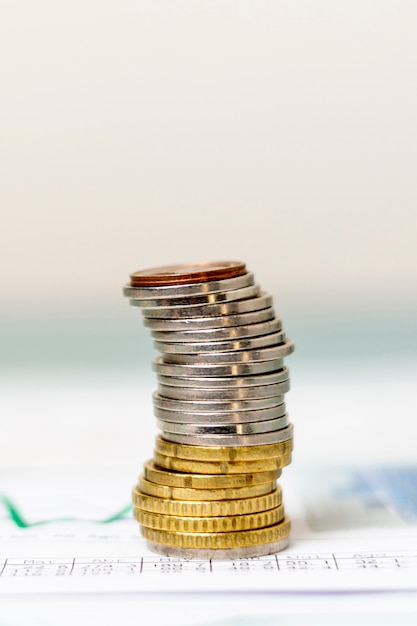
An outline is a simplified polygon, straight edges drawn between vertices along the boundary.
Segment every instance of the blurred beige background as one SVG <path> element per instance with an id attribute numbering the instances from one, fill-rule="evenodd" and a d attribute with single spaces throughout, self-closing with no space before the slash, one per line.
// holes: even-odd
<path id="1" fill-rule="evenodd" d="M 416 274 L 417 54 L 417 4 L 412 0 L 377 2 L 366 0 L 338 3 L 332 1 L 220 0 L 77 0 L 70 2 L 15 0 L 0 3 L 1 80 L 0 157 L 2 218 L 0 264 L 3 309 L 69 307 L 100 303 L 111 308 L 122 307 L 119 288 L 131 271 L 165 263 L 220 259 L 244 260 L 266 288 L 277 291 L 284 300 L 316 306 L 326 298 L 332 306 L 372 305 L 407 308 L 415 301 Z"/>
<path id="2" fill-rule="evenodd" d="M 5 440 L 2 464 L 132 461 L 136 468 L 150 453 L 155 430 L 150 397 L 155 382 L 150 363 L 153 353 L 150 337 L 120 292 L 131 271 L 159 265 L 221 259 L 245 261 L 262 287 L 274 295 L 276 308 L 297 348 L 289 363 L 294 387 L 287 403 L 295 424 L 299 459 L 415 459 L 415 393 L 417 246 L 417 3 L 413 0 L 335 2 L 331 0 L 72 0 L 4 0 L 0 4 L 0 197 L 1 367 L 7 383 L 2 394 Z"/>

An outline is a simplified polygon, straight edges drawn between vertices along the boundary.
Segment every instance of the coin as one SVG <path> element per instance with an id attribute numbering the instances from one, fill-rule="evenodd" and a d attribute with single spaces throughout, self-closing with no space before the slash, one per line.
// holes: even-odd
<path id="1" fill-rule="evenodd" d="M 261 290 L 258 296 L 242 300 L 211 304 L 168 308 L 148 308 L 144 305 L 141 309 L 143 315 L 146 319 L 151 318 L 174 320 L 186 319 L 191 321 L 195 317 L 207 318 L 238 315 L 250 312 L 258 311 L 263 309 L 272 307 L 273 303 L 272 296 Z"/>
<path id="2" fill-rule="evenodd" d="M 276 345 L 283 344 L 286 338 L 285 332 L 276 332 L 256 337 L 236 339 L 229 341 L 205 342 L 193 343 L 195 342 L 171 342 L 167 343 L 158 341 L 154 341 L 154 347 L 163 354 L 167 353 L 182 354 L 200 354 L 203 359 L 205 354 L 214 352 L 218 353 L 254 349 Z"/>
<path id="3" fill-rule="evenodd" d="M 195 517 L 173 516 L 162 515 L 144 511 L 136 507 L 133 510 L 135 519 L 144 526 L 155 529 L 176 532 L 199 533 L 227 532 L 253 530 L 267 527 L 276 524 L 283 520 L 284 516 L 284 509 L 283 504 L 264 512 L 244 515 L 216 517 Z"/>
<path id="4" fill-rule="evenodd" d="M 190 517 L 207 517 L 230 516 L 252 514 L 272 509 L 282 504 L 282 492 L 281 487 L 277 485 L 269 494 L 241 499 L 206 500 L 193 501 L 187 500 L 176 500 L 158 497 L 142 493 L 136 489 L 133 490 L 132 497 L 134 506 L 142 510 L 165 515 L 172 515 Z"/>
<path id="5" fill-rule="evenodd" d="M 213 424 L 234 426 L 251 422 L 256 423 L 263 423 L 277 418 L 281 418 L 286 415 L 286 407 L 284 402 L 280 404 L 270 408 L 250 410 L 209 412 L 196 411 L 190 412 L 185 412 L 184 410 L 174 411 L 154 407 L 154 415 L 161 420 L 178 424 L 191 425 L 199 426 L 200 424 L 215 425 Z M 173 430 L 170 432 L 177 432 Z"/>
<path id="6" fill-rule="evenodd" d="M 165 499 L 200 501 L 209 500 L 224 500 L 241 499 L 265 495 L 273 491 L 276 486 L 275 482 L 268 482 L 244 487 L 234 488 L 201 489 L 174 487 L 156 484 L 141 477 L 138 482 L 137 491 Z"/>
<path id="7" fill-rule="evenodd" d="M 281 474 L 281 469 L 268 470 L 252 474 L 248 473 L 240 474 L 214 475 L 208 475 L 177 472 L 158 467 L 153 461 L 149 461 L 144 464 L 144 478 L 148 481 L 161 485 L 176 487 L 199 489 L 218 489 L 237 488 L 260 484 L 273 481 L 279 478 Z"/>
<path id="8" fill-rule="evenodd" d="M 189 387 L 194 389 L 197 388 L 224 389 L 228 390 L 240 388 L 267 386 L 280 383 L 289 379 L 289 368 L 283 367 L 272 373 L 254 375 L 237 377 L 231 376 L 226 377 L 222 376 L 218 377 L 190 376 L 183 377 L 170 375 L 158 374 L 157 378 L 160 383 L 172 386 Z"/>
<path id="9" fill-rule="evenodd" d="M 293 438 L 293 426 L 290 424 L 285 428 L 269 432 L 246 435 L 188 435 L 175 433 L 164 431 L 164 439 L 177 443 L 180 443 L 199 446 L 233 447 L 242 446 L 258 446 L 266 444 L 279 443 Z"/>
<path id="10" fill-rule="evenodd" d="M 282 369 L 283 365 L 283 359 L 278 359 L 247 363 L 225 364 L 213 364 L 207 365 L 203 364 L 195 365 L 183 365 L 166 363 L 161 357 L 153 360 L 152 364 L 153 370 L 159 374 L 186 378 L 202 376 L 225 377 L 234 376 L 238 377 L 247 375 L 249 376 L 260 373 L 269 373 Z"/>
<path id="11" fill-rule="evenodd" d="M 228 291 L 250 286 L 254 284 L 254 277 L 253 273 L 247 273 L 236 277 L 215 281 L 177 285 L 167 285 L 148 287 L 138 287 L 127 285 L 123 288 L 123 292 L 124 296 L 135 299 L 145 300 L 150 299 L 160 299 L 200 295 L 222 291 Z"/>
<path id="12" fill-rule="evenodd" d="M 204 549 L 182 548 L 160 544 L 147 540 L 146 544 L 149 550 L 168 557 L 189 559 L 202 560 L 223 560 L 246 559 L 275 554 L 285 549 L 289 546 L 289 536 L 279 541 L 247 547 L 224 549 Z"/>
<path id="13" fill-rule="evenodd" d="M 287 338 L 282 344 L 248 350 L 237 350 L 226 352 L 210 352 L 203 354 L 172 353 L 168 352 L 163 354 L 163 359 L 165 363 L 200 365 L 238 363 L 251 363 L 255 362 L 279 359 L 287 356 L 292 353 L 294 349 L 294 345 L 292 341 Z"/>
<path id="14" fill-rule="evenodd" d="M 254 297 L 259 295 L 260 290 L 257 285 L 246 287 L 228 291 L 220 291 L 212 293 L 192 296 L 180 297 L 163 297 L 151 299 L 142 299 L 134 298 L 129 299 L 130 305 L 140 307 L 145 306 L 149 308 L 190 306 L 197 305 L 214 303 L 231 301 Z"/>
<path id="15" fill-rule="evenodd" d="M 236 412 L 240 411 L 244 412 L 263 409 L 267 409 L 285 404 L 283 395 L 257 399 L 228 401 L 227 400 L 207 401 L 194 401 L 188 400 L 184 401 L 166 398 L 154 392 L 153 397 L 154 407 L 169 411 L 197 413 L 199 412 L 208 413 Z"/>
<path id="16" fill-rule="evenodd" d="M 274 398 L 280 396 L 286 393 L 290 390 L 290 380 L 286 378 L 283 382 L 264 386 L 240 387 L 226 389 L 218 388 L 181 387 L 173 385 L 158 383 L 157 389 L 160 395 L 168 398 L 186 401 L 209 401 L 228 400 L 232 401 L 249 400 L 260 398 Z"/>
<path id="17" fill-rule="evenodd" d="M 274 308 L 268 307 L 257 311 L 253 311 L 237 315 L 204 317 L 196 317 L 184 319 L 168 319 L 152 317 L 144 317 L 143 324 L 153 331 L 172 332 L 177 332 L 186 330 L 199 330 L 221 328 L 226 328 L 268 321 L 276 318 Z"/>
<path id="18" fill-rule="evenodd" d="M 218 341 L 230 341 L 236 339 L 251 337 L 256 337 L 282 331 L 282 324 L 280 318 L 275 318 L 263 322 L 233 327 L 217 328 L 210 328 L 199 330 L 171 331 L 151 331 L 151 335 L 154 339 L 165 343 L 174 342 L 190 342 L 194 343 L 207 341 L 209 342 Z"/>
<path id="19" fill-rule="evenodd" d="M 211 422 L 204 423 L 196 422 L 187 422 L 181 423 L 168 421 L 157 419 L 157 426 L 165 433 L 172 433 L 195 437 L 195 436 L 210 437 L 218 435 L 231 436 L 251 435 L 274 432 L 281 430 L 288 426 L 289 422 L 289 417 L 285 413 L 282 417 L 254 422 L 225 422 L 227 423 Z"/>
<path id="20" fill-rule="evenodd" d="M 240 462 L 267 459 L 281 457 L 293 451 L 293 440 L 290 438 L 282 442 L 267 445 L 230 447 L 225 446 L 209 447 L 177 443 L 169 441 L 157 435 L 155 445 L 155 449 L 160 453 L 172 457 L 176 457 L 184 459 L 200 461 L 220 462 L 224 461 L 231 462 Z"/>
<path id="21" fill-rule="evenodd" d="M 282 521 L 263 529 L 249 530 L 243 531 L 219 533 L 193 533 L 162 531 L 141 526 L 141 533 L 147 539 L 153 542 L 183 548 L 193 548 L 212 549 L 246 547 L 276 542 L 288 537 L 291 525 L 289 520 L 286 516 Z"/>
<path id="22" fill-rule="evenodd" d="M 154 461 L 158 466 L 176 471 L 196 474 L 200 473 L 205 474 L 228 474 L 260 472 L 269 470 L 282 468 L 290 464 L 291 460 L 291 453 L 290 451 L 280 456 L 257 460 L 236 462 L 220 461 L 200 461 L 183 459 L 178 457 L 167 456 L 154 451 Z"/>
<path id="23" fill-rule="evenodd" d="M 143 287 L 141 286 L 177 285 L 187 283 L 195 283 L 214 280 L 219 280 L 226 279 L 246 273 L 246 267 L 245 263 L 233 261 L 219 261 L 217 262 L 211 262 L 188 264 L 169 265 L 137 271 L 130 275 L 132 286 Z"/>

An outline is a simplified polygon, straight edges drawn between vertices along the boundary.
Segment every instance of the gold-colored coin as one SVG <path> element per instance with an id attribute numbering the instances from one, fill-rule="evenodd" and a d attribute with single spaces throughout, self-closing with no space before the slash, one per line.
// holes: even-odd
<path id="1" fill-rule="evenodd" d="M 140 526 L 141 533 L 149 541 L 165 545 L 184 548 L 201 548 L 218 549 L 244 547 L 262 545 L 279 541 L 289 536 L 291 523 L 286 516 L 283 521 L 262 529 L 244 531 L 219 533 L 191 533 L 173 532 L 157 530 L 144 526 Z"/>
<path id="2" fill-rule="evenodd" d="M 194 517 L 170 516 L 152 513 L 134 507 L 134 517 L 139 523 L 148 528 L 159 530 L 175 532 L 208 533 L 245 531 L 263 528 L 271 526 L 283 520 L 284 516 L 284 507 L 281 505 L 267 511 L 253 514 L 217 517 Z"/>
<path id="3" fill-rule="evenodd" d="M 162 515 L 168 515 L 188 517 L 217 517 L 253 514 L 269 510 L 278 506 L 282 503 L 282 491 L 279 485 L 270 493 L 262 496 L 240 499 L 230 500 L 204 501 L 174 500 L 154 496 L 142 493 L 137 489 L 133 490 L 132 497 L 134 506 L 140 510 Z"/>
<path id="4" fill-rule="evenodd" d="M 215 461 L 236 461 L 257 460 L 280 457 L 284 456 L 293 450 L 293 438 L 280 443 L 270 444 L 255 446 L 228 447 L 212 446 L 200 446 L 176 443 L 162 439 L 159 435 L 156 439 L 156 450 L 160 453 L 169 456 L 193 460 L 214 462 Z"/>
<path id="5" fill-rule="evenodd" d="M 198 461 L 190 459 L 183 459 L 176 457 L 167 456 L 154 451 L 154 460 L 157 466 L 176 471 L 197 474 L 240 474 L 267 471 L 284 467 L 290 464 L 291 460 L 291 453 L 289 452 L 280 457 L 270 458 L 251 461 L 240 461 L 236 462 L 220 461 Z"/>
<path id="6" fill-rule="evenodd" d="M 199 501 L 210 500 L 226 500 L 241 499 L 265 495 L 271 492 L 275 489 L 276 485 L 275 481 L 263 483 L 246 487 L 234 488 L 202 489 L 175 487 L 160 485 L 149 481 L 144 478 L 140 478 L 136 491 L 166 499 Z"/>
<path id="7" fill-rule="evenodd" d="M 277 469 L 253 473 L 219 475 L 184 473 L 177 472 L 157 467 L 153 461 L 149 461 L 144 464 L 144 478 L 150 482 L 173 487 L 177 487 L 198 489 L 239 488 L 273 481 L 279 478 L 281 474 L 281 469 Z"/>

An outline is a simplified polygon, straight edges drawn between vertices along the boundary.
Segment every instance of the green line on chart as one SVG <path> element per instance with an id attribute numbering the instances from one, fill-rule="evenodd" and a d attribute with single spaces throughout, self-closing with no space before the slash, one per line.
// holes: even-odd
<path id="1" fill-rule="evenodd" d="M 0 503 L 3 504 L 10 518 L 18 528 L 30 528 L 58 522 L 78 522 L 82 521 L 89 522 L 94 522 L 100 524 L 110 524 L 116 521 L 126 518 L 132 509 L 132 505 L 129 504 L 114 514 L 102 520 L 95 520 L 72 517 L 68 517 L 58 518 L 34 522 L 31 523 L 26 521 L 17 507 L 9 498 L 2 494 L 0 494 Z"/>

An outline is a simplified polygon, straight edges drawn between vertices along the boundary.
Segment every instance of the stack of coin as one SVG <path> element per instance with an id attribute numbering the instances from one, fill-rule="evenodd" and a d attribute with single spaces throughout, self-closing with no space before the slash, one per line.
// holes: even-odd
<path id="1" fill-rule="evenodd" d="M 134 512 L 142 533 L 152 550 L 168 555 L 202 558 L 230 558 L 258 556 L 279 551 L 288 545 L 290 522 L 284 513 L 281 489 L 276 483 L 283 467 L 290 462 L 293 442 L 293 428 L 286 411 L 284 395 L 289 389 L 289 373 L 282 360 L 294 350 L 293 342 L 286 338 L 280 318 L 275 315 L 271 296 L 260 289 L 243 262 L 218 262 L 156 268 L 133 273 L 124 293 L 132 305 L 140 308 L 160 356 L 153 361 L 153 368 L 157 375 L 157 391 L 153 394 L 154 413 L 162 434 L 157 437 L 153 460 L 145 463 L 143 474 L 133 492 Z"/>

